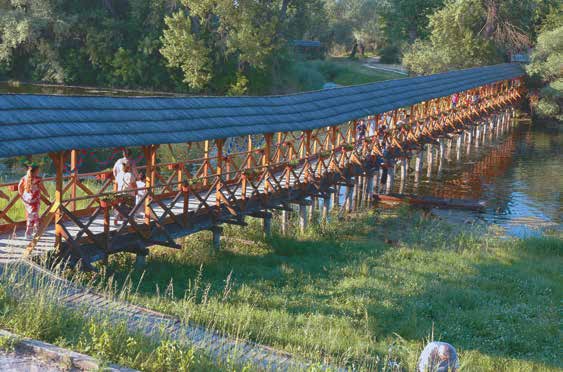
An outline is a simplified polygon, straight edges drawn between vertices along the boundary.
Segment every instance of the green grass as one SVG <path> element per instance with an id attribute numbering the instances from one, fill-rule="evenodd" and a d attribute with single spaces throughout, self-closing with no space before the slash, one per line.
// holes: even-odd
<path id="1" fill-rule="evenodd" d="M 317 69 L 321 72 L 327 81 L 331 81 L 337 84 L 346 86 L 369 83 L 386 80 L 403 78 L 406 76 L 396 73 L 372 69 L 362 66 L 365 62 L 362 60 L 352 60 L 343 56 L 342 58 L 330 58 L 324 61 L 314 61 L 308 62 L 314 65 L 317 65 Z"/>
<path id="2" fill-rule="evenodd" d="M 334 57 L 323 60 L 313 60 L 297 62 L 294 66 L 291 74 L 295 81 L 291 81 L 286 84 L 292 87 L 289 91 L 306 91 L 322 89 L 324 83 L 331 82 L 345 86 L 369 83 L 386 80 L 404 78 L 405 76 L 397 73 L 375 70 L 363 66 L 364 60 L 353 60 L 346 58 L 338 58 Z"/>
<path id="3" fill-rule="evenodd" d="M 114 256 L 109 267 L 116 274 L 98 285 L 105 290 L 118 293 L 129 300 L 240 337 L 247 338 L 301 355 L 317 362 L 353 366 L 364 370 L 385 369 L 389 358 L 397 361 L 408 370 L 414 369 L 418 355 L 429 337 L 450 342 L 459 350 L 464 370 L 503 371 L 557 370 L 563 367 L 559 354 L 558 302 L 562 296 L 561 255 L 563 244 L 556 238 L 513 240 L 491 237 L 480 228 L 462 228 L 437 221 L 424 219 L 416 212 L 404 208 L 397 214 L 364 213 L 345 223 L 336 220 L 328 225 L 314 226 L 303 236 L 276 237 L 266 241 L 262 238 L 257 220 L 247 228 L 227 227 L 223 250 L 218 255 L 210 252 L 210 236 L 205 232 L 186 238 L 184 250 L 153 249 L 144 273 L 132 271 L 132 256 Z"/>
<path id="4" fill-rule="evenodd" d="M 103 365 L 114 363 L 139 370 L 159 372 L 168 371 L 172 372 L 193 370 L 206 371 L 241 370 L 240 366 L 235 365 L 230 361 L 215 360 L 203 352 L 190 346 L 189 340 L 171 340 L 164 331 L 158 338 L 150 338 L 142 334 L 128 330 L 125 322 L 110 322 L 108 314 L 96 316 L 87 313 L 86 309 L 78 308 L 72 310 L 63 307 L 55 301 L 62 288 L 53 282 L 41 279 L 35 280 L 38 286 L 32 286 L 30 277 L 18 274 L 19 270 L 15 267 L 4 269 L 0 279 L 0 328 L 7 329 L 15 333 L 19 336 L 42 340 L 66 348 L 91 355 L 101 361 Z M 14 346 L 5 340 L 0 340 L 0 349 L 9 351 Z"/>

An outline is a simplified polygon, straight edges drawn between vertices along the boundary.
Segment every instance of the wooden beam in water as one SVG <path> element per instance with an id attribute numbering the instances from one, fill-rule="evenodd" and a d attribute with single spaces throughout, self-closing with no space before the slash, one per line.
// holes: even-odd
<path id="1" fill-rule="evenodd" d="M 445 208 L 453 208 L 477 210 L 483 209 L 486 205 L 484 201 L 476 200 L 463 199 L 441 198 L 429 196 L 419 196 L 399 194 L 391 194 L 387 195 L 374 195 L 374 200 L 389 203 L 407 203 L 412 205 L 425 206 L 433 206 Z"/>

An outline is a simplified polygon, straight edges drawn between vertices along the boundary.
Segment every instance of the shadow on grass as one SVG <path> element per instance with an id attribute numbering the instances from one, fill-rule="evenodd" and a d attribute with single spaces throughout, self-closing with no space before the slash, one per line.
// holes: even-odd
<path id="1" fill-rule="evenodd" d="M 448 257 L 435 257 L 435 261 L 426 263 L 431 269 L 418 265 L 414 268 L 405 267 L 399 275 L 398 283 L 419 283 L 422 290 L 413 296 L 411 292 L 396 291 L 393 300 L 393 306 L 383 306 L 379 303 L 372 303 L 367 311 L 380 322 L 372 328 L 375 334 L 385 337 L 396 333 L 405 339 L 420 340 L 427 336 L 435 325 L 435 338 L 448 342 L 463 350 L 475 350 L 485 355 L 543 363 L 548 366 L 559 368 L 563 365 L 559 356 L 559 320 L 557 299 L 562 296 L 561 275 L 561 256 L 563 245 L 559 239 L 541 238 L 510 242 L 502 242 L 497 246 L 490 248 L 492 252 L 475 254 L 460 253 L 471 263 L 464 265 L 457 264 Z"/>
<path id="2" fill-rule="evenodd" d="M 223 250 L 215 255 L 210 252 L 210 236 L 204 233 L 189 237 L 184 251 L 155 250 L 144 272 L 128 272 L 132 259 L 126 255 L 112 261 L 116 282 L 121 286 L 130 274 L 132 283 L 146 303 L 159 296 L 159 309 L 182 313 L 186 294 L 194 295 L 190 309 L 200 312 L 198 321 L 215 321 L 217 314 L 222 318 L 218 323 L 228 331 L 228 323 L 239 324 L 245 336 L 291 351 L 313 349 L 319 355 L 332 355 L 347 362 L 372 363 L 374 354 L 385 354 L 398 335 L 411 345 L 411 360 L 435 326 L 435 338 L 450 342 L 463 351 L 474 350 L 486 356 L 544 363 L 549 366 L 561 367 L 558 355 L 558 320 L 556 298 L 561 298 L 561 240 L 535 239 L 519 241 L 502 241 L 481 236 L 481 232 L 464 233 L 435 221 L 427 221 L 407 209 L 389 218 L 367 213 L 349 222 L 313 227 L 304 237 L 276 237 L 264 242 L 257 221 L 246 229 L 228 228 Z M 331 341 L 329 334 L 339 334 L 344 340 Z M 201 306 L 208 298 L 217 299 L 211 306 Z M 243 320 L 230 318 L 248 311 Z"/>

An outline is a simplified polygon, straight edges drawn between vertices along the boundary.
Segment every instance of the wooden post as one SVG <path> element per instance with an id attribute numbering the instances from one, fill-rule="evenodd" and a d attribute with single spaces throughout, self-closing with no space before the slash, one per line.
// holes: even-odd
<path id="1" fill-rule="evenodd" d="M 55 249 L 58 250 L 61 248 L 63 230 L 60 226 L 62 223 L 62 218 L 63 218 L 60 207 L 62 203 L 63 193 L 63 182 L 64 160 L 64 152 L 62 151 L 60 152 L 49 154 L 55 166 L 56 175 L 55 176 L 55 195 L 54 204 L 58 206 L 55 213 Z"/>
<path id="2" fill-rule="evenodd" d="M 71 176 L 71 197 L 72 201 L 70 206 L 72 211 L 76 211 L 76 207 L 77 187 L 78 178 L 77 161 L 77 152 L 75 149 L 71 150 L 70 168 Z"/>
<path id="3" fill-rule="evenodd" d="M 203 180 L 203 184 L 205 187 L 208 183 L 209 163 L 209 141 L 205 139 L 204 144 L 204 155 L 203 174 L 204 178 Z"/>
<path id="4" fill-rule="evenodd" d="M 217 149 L 217 155 L 216 176 L 218 180 L 216 187 L 216 205 L 219 213 L 220 213 L 221 199 L 220 200 L 221 190 L 223 183 L 222 177 L 223 171 L 223 151 L 224 139 L 216 139 L 215 142 Z"/>
<path id="5" fill-rule="evenodd" d="M 264 135 L 265 141 L 265 146 L 263 160 L 262 166 L 263 165 L 266 176 L 264 180 L 265 193 L 267 194 L 271 191 L 271 187 L 268 181 L 268 177 L 270 176 L 270 170 L 269 168 L 272 154 L 271 153 L 271 149 L 273 134 L 269 133 Z"/>
<path id="6" fill-rule="evenodd" d="M 306 174 L 306 183 L 310 180 L 307 178 L 311 177 L 311 168 L 309 162 L 309 158 L 311 155 L 311 137 L 312 133 L 311 130 L 307 130 L 306 132 L 305 130 L 305 144 L 304 148 L 305 152 L 305 157 L 307 158 L 306 167 L 307 167 Z"/>
<path id="7" fill-rule="evenodd" d="M 153 145 L 149 145 L 143 147 L 146 163 L 146 175 L 145 184 L 147 195 L 145 202 L 144 215 L 145 213 L 145 223 L 147 226 L 150 225 L 150 205 L 152 201 L 152 195 L 154 192 L 154 188 L 156 181 L 156 161 L 157 147 L 159 146 Z"/>

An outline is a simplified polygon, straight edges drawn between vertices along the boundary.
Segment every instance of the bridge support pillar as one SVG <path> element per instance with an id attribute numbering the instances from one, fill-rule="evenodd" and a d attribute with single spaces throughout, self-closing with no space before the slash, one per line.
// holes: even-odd
<path id="1" fill-rule="evenodd" d="M 408 171 L 408 160 L 407 158 L 403 158 L 401 161 L 401 174 L 400 191 L 399 191 L 401 194 L 405 192 L 404 191 L 406 183 Z"/>
<path id="2" fill-rule="evenodd" d="M 324 198 L 323 199 L 322 219 L 323 222 L 328 222 L 330 219 L 331 198 L 331 196 L 328 196 Z"/>
<path id="3" fill-rule="evenodd" d="M 444 157 L 445 153 L 445 139 L 442 137 L 440 137 L 438 141 L 439 141 L 439 157 L 440 163 Z"/>
<path id="4" fill-rule="evenodd" d="M 415 161 L 415 170 L 414 179 L 415 187 L 417 186 L 419 181 L 420 175 L 422 169 L 423 161 L 423 152 L 422 150 L 417 153 Z"/>
<path id="5" fill-rule="evenodd" d="M 361 175 L 356 176 L 355 192 L 355 204 L 354 209 L 357 210 L 362 204 L 364 199 L 365 193 L 365 177 Z"/>
<path id="6" fill-rule="evenodd" d="M 349 180 L 346 186 L 345 202 L 344 203 L 343 207 L 344 211 L 352 212 L 353 208 L 353 207 L 354 185 L 353 180 Z"/>
<path id="7" fill-rule="evenodd" d="M 307 227 L 307 221 L 308 223 L 307 216 L 307 206 L 304 204 L 300 204 L 299 207 L 299 225 L 301 233 L 304 233 Z"/>
<path id="8" fill-rule="evenodd" d="M 462 132 L 457 136 L 456 151 L 456 160 L 459 161 L 461 157 L 461 150 L 463 139 L 463 132 Z"/>
<path id="9" fill-rule="evenodd" d="M 489 141 L 492 142 L 494 135 L 495 128 L 494 123 L 495 123 L 493 118 L 489 122 L 488 135 L 489 133 Z"/>
<path id="10" fill-rule="evenodd" d="M 389 165 L 387 179 L 386 190 L 386 194 L 390 194 L 392 191 L 394 183 L 395 169 L 395 163 L 396 162 L 392 161 L 391 162 Z"/>
<path id="11" fill-rule="evenodd" d="M 218 226 L 213 226 L 211 229 L 213 236 L 213 248 L 215 252 L 218 252 L 220 249 L 220 243 L 222 231 L 222 227 Z"/>
<path id="12" fill-rule="evenodd" d="M 316 210 L 318 206 L 318 199 L 314 197 L 311 197 L 311 199 L 310 212 L 308 216 L 309 220 L 310 223 L 314 223 L 315 220 Z"/>
<path id="13" fill-rule="evenodd" d="M 380 190 L 380 183 L 381 171 L 381 167 L 374 172 L 374 178 L 373 193 L 375 194 L 379 194 Z"/>
<path id="14" fill-rule="evenodd" d="M 270 213 L 266 213 L 262 219 L 263 229 L 264 235 L 266 238 L 270 238 L 271 236 L 271 228 L 272 216 Z"/>
<path id="15" fill-rule="evenodd" d="M 281 213 L 281 233 L 282 235 L 286 235 L 288 234 L 289 220 L 289 211 L 283 210 Z"/>
<path id="16" fill-rule="evenodd" d="M 432 144 L 428 144 L 427 147 L 427 177 L 430 179 L 432 171 L 433 161 L 433 146 Z"/>
<path id="17" fill-rule="evenodd" d="M 376 177 L 373 173 L 369 173 L 365 176 L 367 177 L 366 186 L 366 201 L 371 203 L 373 201 L 374 185 L 374 178 Z"/>

